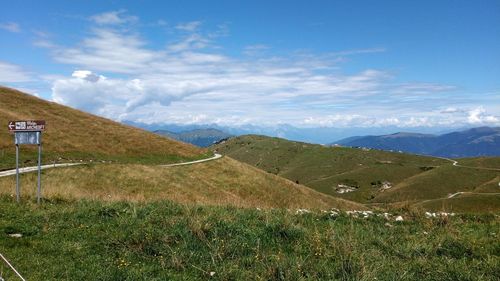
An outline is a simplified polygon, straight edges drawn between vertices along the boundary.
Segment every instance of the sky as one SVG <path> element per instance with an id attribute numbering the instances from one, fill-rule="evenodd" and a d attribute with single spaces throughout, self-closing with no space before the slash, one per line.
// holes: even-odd
<path id="1" fill-rule="evenodd" d="M 215 124 L 223 126 L 272 126 L 286 124 L 301 128 L 331 127 L 336 128 L 422 128 L 443 129 L 483 126 L 500 126 L 500 1 L 289 1 L 19 1 L 3 2 L 0 18 L 0 85 L 16 88 L 39 97 L 119 121 L 130 121 L 147 124 Z"/>

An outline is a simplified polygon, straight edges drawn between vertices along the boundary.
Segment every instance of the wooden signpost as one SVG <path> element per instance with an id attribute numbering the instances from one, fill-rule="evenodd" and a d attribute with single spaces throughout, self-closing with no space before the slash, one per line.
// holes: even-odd
<path id="1" fill-rule="evenodd" d="M 42 133 L 45 129 L 45 120 L 25 120 L 21 121 L 9 121 L 8 128 L 9 132 L 14 133 L 14 140 L 16 148 L 16 196 L 17 202 L 20 202 L 19 168 L 19 146 L 23 144 L 28 145 L 38 145 L 38 173 L 37 196 L 37 203 L 40 204 L 41 202 L 41 156 L 42 150 L 41 146 L 42 140 L 41 141 Z"/>

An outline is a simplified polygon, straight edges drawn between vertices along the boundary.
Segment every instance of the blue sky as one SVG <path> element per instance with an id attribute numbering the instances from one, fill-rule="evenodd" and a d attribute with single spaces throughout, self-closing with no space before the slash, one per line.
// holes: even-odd
<path id="1" fill-rule="evenodd" d="M 429 128 L 442 129 L 471 126 L 500 126 L 500 1 L 455 1 L 160 1 L 18 1 L 4 2 L 0 19 L 0 84 L 20 89 L 40 97 L 120 121 L 132 121 L 146 123 L 203 124 L 217 124 L 226 126 L 290 124 L 299 127 L 367 127 Z"/>

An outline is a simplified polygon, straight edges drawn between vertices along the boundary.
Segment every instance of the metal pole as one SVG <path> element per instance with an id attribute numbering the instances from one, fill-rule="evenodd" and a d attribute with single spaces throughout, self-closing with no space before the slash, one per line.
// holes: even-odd
<path id="1" fill-rule="evenodd" d="M 16 144 L 16 197 L 18 204 L 20 201 L 20 194 L 19 177 L 19 146 L 20 145 Z"/>
<path id="2" fill-rule="evenodd" d="M 41 132 L 38 132 L 39 136 L 38 151 L 38 177 L 37 196 L 37 203 L 40 204 L 41 202 L 41 152 L 42 154 L 41 145 Z"/>
<path id="3" fill-rule="evenodd" d="M 22 281 L 26 281 L 20 274 L 10 263 L 0 252 L 0 257 L 14 272 Z M 0 278 L 1 280 L 1 276 Z"/>

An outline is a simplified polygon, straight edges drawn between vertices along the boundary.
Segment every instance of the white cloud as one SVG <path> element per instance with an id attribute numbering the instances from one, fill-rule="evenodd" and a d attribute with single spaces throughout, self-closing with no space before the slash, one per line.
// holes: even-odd
<path id="1" fill-rule="evenodd" d="M 161 81 L 161 79 L 153 77 L 142 79 L 115 79 L 96 74 L 87 70 L 78 70 L 73 72 L 72 78 L 58 79 L 53 83 L 52 92 L 52 99 L 56 102 L 72 106 L 113 119 L 119 119 L 126 114 L 133 111 L 139 107 L 149 104 L 156 104 L 167 106 L 174 100 L 178 100 L 204 90 L 205 85 L 182 81 Z"/>
<path id="2" fill-rule="evenodd" d="M 440 111 L 442 112 L 440 113 L 451 114 L 459 112 L 463 112 L 463 111 L 455 107 L 448 107 L 446 108 Z"/>
<path id="3" fill-rule="evenodd" d="M 494 115 L 483 112 L 469 116 L 462 108 L 460 103 L 455 104 L 448 101 L 457 89 L 453 86 L 421 82 L 394 82 L 394 75 L 384 70 L 366 69 L 351 73 L 343 73 L 338 56 L 384 52 L 384 48 L 360 49 L 322 55 L 306 53 L 295 53 L 278 56 L 257 56 L 240 58 L 227 55 L 224 49 L 213 47 L 216 36 L 199 32 L 200 22 L 192 22 L 176 26 L 181 32 L 161 48 L 153 48 L 138 34 L 126 29 L 119 29 L 102 26 L 91 30 L 90 35 L 71 47 L 56 46 L 53 51 L 54 60 L 71 65 L 78 69 L 69 77 L 53 77 L 52 100 L 118 120 L 130 120 L 148 123 L 216 123 L 221 125 L 266 124 L 285 123 L 302 126 L 399 126 L 406 127 L 466 124 L 473 122 L 499 122 Z M 266 45 L 247 46 L 243 51 L 259 51 L 267 49 Z"/>
<path id="4" fill-rule="evenodd" d="M 202 24 L 201 21 L 190 21 L 192 22 L 181 23 L 175 26 L 176 29 L 184 31 L 192 32 L 197 30 L 201 25 Z"/>
<path id="5" fill-rule="evenodd" d="M 482 107 L 477 107 L 467 112 L 468 116 L 467 119 L 469 123 L 474 125 L 479 124 L 496 123 L 496 124 L 500 123 L 500 121 L 499 117 L 487 114 L 486 110 Z"/>
<path id="6" fill-rule="evenodd" d="M 127 15 L 125 10 L 117 10 L 119 11 L 115 11 L 105 12 L 100 14 L 94 15 L 90 17 L 90 20 L 99 25 L 118 25 L 128 23 L 132 23 L 138 21 L 138 18 L 135 16 Z"/>
<path id="7" fill-rule="evenodd" d="M 4 23 L 0 23 L 0 29 L 2 29 L 10 32 L 17 33 L 21 32 L 21 28 L 20 28 L 19 24 L 18 24 L 14 22 L 8 22 Z"/>
<path id="8" fill-rule="evenodd" d="M 32 80 L 32 79 L 31 75 L 20 66 L 0 61 L 0 82 L 8 83 L 12 83 L 27 82 Z"/>
<path id="9" fill-rule="evenodd" d="M 104 76 L 95 74 L 90 71 L 86 70 L 78 70 L 73 72 L 72 77 L 84 80 L 90 82 L 97 82 L 101 79 L 106 79 Z"/>
<path id="10" fill-rule="evenodd" d="M 81 67 L 119 73 L 135 73 L 147 67 L 147 64 L 152 62 L 157 56 L 157 52 L 148 50 L 142 47 L 146 44 L 136 35 L 124 35 L 114 30 L 108 29 L 94 29 L 93 36 L 83 40 L 77 48 L 61 48 L 55 51 L 54 55 L 56 60 L 63 63 L 77 65 Z"/>
<path id="11" fill-rule="evenodd" d="M 190 34 L 179 41 L 169 45 L 168 50 L 175 52 L 193 50 L 206 48 L 211 42 L 210 40 L 198 34 Z"/>

